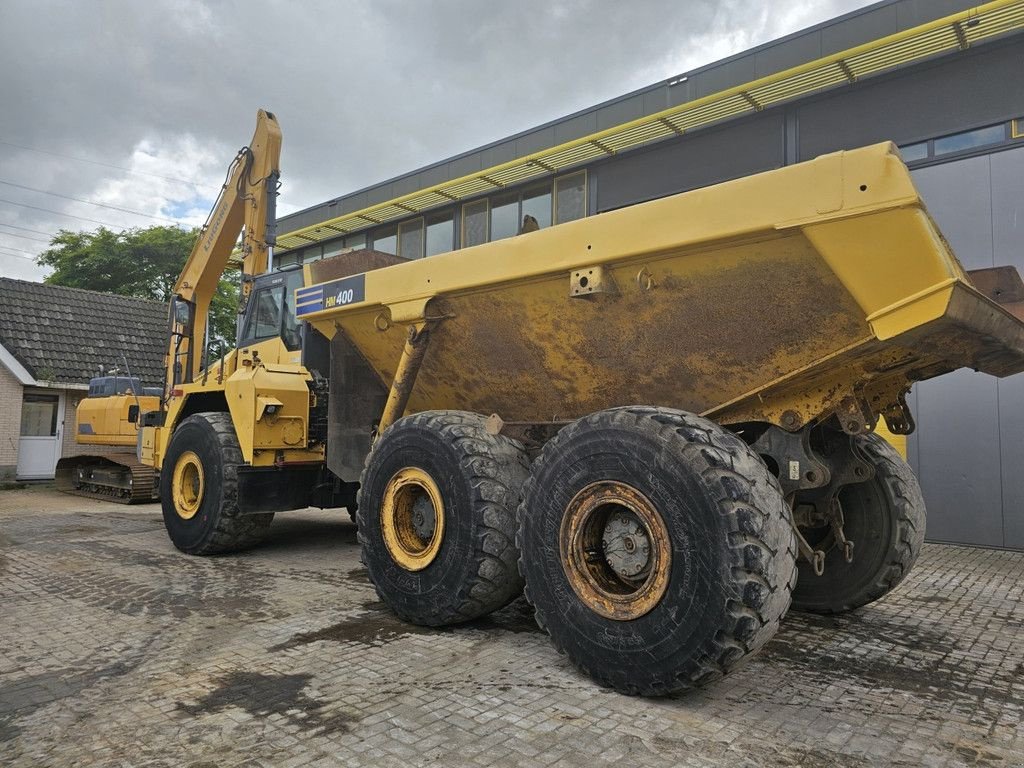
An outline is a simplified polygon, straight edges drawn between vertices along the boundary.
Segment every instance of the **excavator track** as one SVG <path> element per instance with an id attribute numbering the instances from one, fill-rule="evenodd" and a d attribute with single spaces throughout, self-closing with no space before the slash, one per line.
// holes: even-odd
<path id="1" fill-rule="evenodd" d="M 55 475 L 56 488 L 65 493 L 124 504 L 147 503 L 157 499 L 156 473 L 153 468 L 139 462 L 134 453 L 125 452 L 102 455 L 79 455 L 63 458 L 58 462 Z"/>

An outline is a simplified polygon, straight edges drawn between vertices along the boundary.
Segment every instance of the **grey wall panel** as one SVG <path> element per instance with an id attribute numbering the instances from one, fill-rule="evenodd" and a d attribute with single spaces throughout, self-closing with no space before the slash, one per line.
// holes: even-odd
<path id="1" fill-rule="evenodd" d="M 913 453 L 928 507 L 928 539 L 1003 547 L 1002 480 L 998 383 L 993 377 L 968 371 L 959 371 L 915 386 L 918 432 Z M 991 157 L 982 156 L 916 170 L 913 176 L 930 212 L 967 269 L 993 266 Z"/>
<path id="2" fill-rule="evenodd" d="M 899 30 L 905 30 L 926 23 L 931 20 L 949 15 L 964 10 L 969 7 L 977 5 L 975 0 L 966 1 L 962 0 L 904 0 L 897 5 Z"/>
<path id="3" fill-rule="evenodd" d="M 783 164 L 783 114 L 777 110 L 752 120 L 689 136 L 603 163 L 592 171 L 600 179 L 596 211 L 604 211 L 645 200 L 707 185 L 724 180 L 779 167 Z"/>
<path id="4" fill-rule="evenodd" d="M 516 156 L 523 156 L 555 145 L 555 130 L 554 126 L 547 126 L 517 137 L 515 142 L 516 148 Z"/>
<path id="5" fill-rule="evenodd" d="M 916 428 L 914 432 L 907 436 L 907 460 L 916 475 L 920 476 L 919 448 L 920 430 Z M 914 385 L 906 400 L 916 422 L 919 416 L 919 411 L 917 394 L 921 385 Z"/>
<path id="6" fill-rule="evenodd" d="M 1024 548 L 1024 373 L 998 381 L 1001 457 L 1002 461 L 1004 545 L 1009 547 Z M 1024 148 L 991 155 L 993 234 L 994 260 L 996 265 L 1012 265 L 1024 274 Z"/>
<path id="7" fill-rule="evenodd" d="M 1019 77 L 1024 46 L 1024 38 L 1017 38 L 1010 44 L 956 55 L 946 62 L 895 77 L 867 81 L 837 90 L 834 96 L 818 99 L 798 107 L 800 126 L 800 159 L 809 159 L 827 152 L 855 147 L 884 140 L 905 143 L 1009 119 L 1024 106 L 1024 78 Z"/>
<path id="8" fill-rule="evenodd" d="M 741 54 L 736 57 L 699 72 L 690 79 L 692 98 L 699 98 L 731 87 L 739 83 L 748 82 L 757 78 L 755 54 Z"/>
<path id="9" fill-rule="evenodd" d="M 918 432 L 917 457 L 918 471 L 928 511 L 927 536 L 928 540 L 966 543 L 987 546 L 1003 546 L 1002 496 L 996 378 L 966 370 L 961 370 L 917 385 L 917 412 Z"/>
<path id="10" fill-rule="evenodd" d="M 1000 444 L 1001 457 L 1004 546 L 1024 550 L 1024 373 L 998 381 Z"/>
<path id="11" fill-rule="evenodd" d="M 755 58 L 756 77 L 762 77 L 782 71 L 822 57 L 820 33 L 814 32 L 805 34 L 796 36 L 782 45 L 769 47 L 756 53 Z"/>
<path id="12" fill-rule="evenodd" d="M 853 15 L 842 23 L 820 30 L 822 55 L 827 55 L 848 49 L 889 35 L 897 27 L 898 13 L 896 5 L 885 5 L 878 8 Z"/>
<path id="13" fill-rule="evenodd" d="M 591 111 L 557 123 L 553 128 L 553 144 L 560 144 L 589 134 L 598 131 L 597 112 Z"/>
<path id="14" fill-rule="evenodd" d="M 915 170 L 912 175 L 929 211 L 946 237 L 960 261 L 968 269 L 993 267 L 991 168 L 990 156 L 980 156 Z"/>
<path id="15" fill-rule="evenodd" d="M 603 130 L 636 119 L 645 115 L 645 94 L 638 94 L 630 98 L 619 101 L 598 109 L 596 115 L 596 130 Z M 659 108 L 649 111 L 658 111 Z"/>

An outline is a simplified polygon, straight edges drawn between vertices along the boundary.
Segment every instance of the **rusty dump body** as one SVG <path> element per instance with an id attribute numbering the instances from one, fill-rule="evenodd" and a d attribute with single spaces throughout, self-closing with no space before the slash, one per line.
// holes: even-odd
<path id="1" fill-rule="evenodd" d="M 665 405 L 705 415 L 722 424 L 769 422 L 792 432 L 835 415 L 848 433 L 869 431 L 882 415 L 895 433 L 913 428 L 902 398 L 911 384 L 965 366 L 1001 377 L 1024 370 L 1024 322 L 976 288 L 930 217 L 895 147 L 887 143 L 845 152 L 487 244 L 407 263 L 372 252 L 352 253 L 306 266 L 306 288 L 297 291 L 298 315 L 330 338 L 341 332 L 391 392 L 410 335 L 429 342 L 413 384 L 402 369 L 408 412 L 453 408 L 498 415 L 506 422 L 565 422 L 608 407 L 632 404 Z M 986 284 L 1002 279 L 1017 287 L 1020 278 L 989 275 Z"/>

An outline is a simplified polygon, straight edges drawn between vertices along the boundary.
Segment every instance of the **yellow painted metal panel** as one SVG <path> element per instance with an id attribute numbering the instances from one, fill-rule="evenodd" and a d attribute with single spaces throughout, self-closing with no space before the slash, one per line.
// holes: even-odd
<path id="1" fill-rule="evenodd" d="M 1024 370 L 1024 325 L 975 290 L 929 216 L 895 147 L 888 143 L 846 152 L 475 247 L 367 272 L 360 278 L 365 298 L 303 316 L 329 337 L 340 328 L 387 384 L 395 374 L 409 324 L 433 323 L 430 346 L 408 405 L 411 409 L 450 408 L 499 413 L 509 421 L 572 419 L 606 407 L 639 403 L 666 405 L 708 414 L 725 423 L 761 421 L 799 425 L 827 416 L 852 396 L 876 413 L 892 407 L 908 384 L 966 365 L 1001 375 Z"/>

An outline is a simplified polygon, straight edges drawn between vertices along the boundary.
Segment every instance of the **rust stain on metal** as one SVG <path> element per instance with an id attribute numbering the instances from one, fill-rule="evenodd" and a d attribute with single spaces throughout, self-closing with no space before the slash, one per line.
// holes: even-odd
<path id="1" fill-rule="evenodd" d="M 642 617 L 657 605 L 667 589 L 671 564 L 671 543 L 665 523 L 652 503 L 634 487 L 615 481 L 603 481 L 587 486 L 574 497 L 565 510 L 560 531 L 561 563 L 573 589 L 584 603 L 594 612 L 613 620 L 626 621 Z M 649 561 L 644 572 L 635 581 L 619 574 L 609 561 L 609 553 L 603 538 L 612 518 L 620 515 L 623 510 L 636 517 L 642 527 L 639 546 L 649 547 Z"/>

